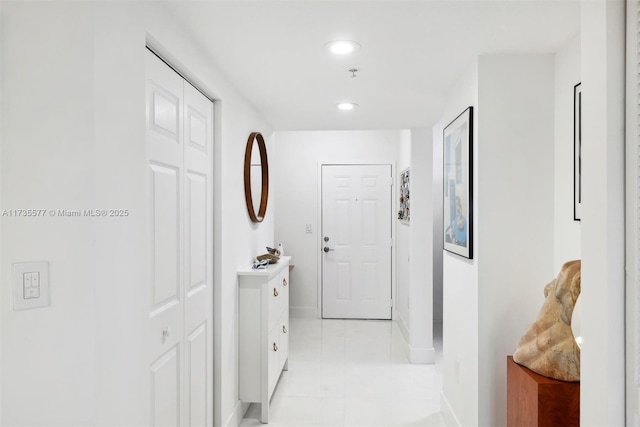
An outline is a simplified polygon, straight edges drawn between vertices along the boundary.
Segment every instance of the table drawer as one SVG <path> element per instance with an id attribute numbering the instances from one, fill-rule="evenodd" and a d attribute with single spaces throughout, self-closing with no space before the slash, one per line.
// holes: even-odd
<path id="1" fill-rule="evenodd" d="M 279 274 L 270 280 L 266 291 L 268 301 L 267 305 L 268 315 L 268 330 L 270 330 L 274 327 L 280 316 L 285 303 L 284 302 L 285 295 L 283 295 L 281 280 Z"/>
<path id="2" fill-rule="evenodd" d="M 277 327 L 280 333 L 279 344 L 279 360 L 278 364 L 280 370 L 282 368 L 287 360 L 289 352 L 289 319 L 288 312 L 283 312 L 281 317 L 278 322 Z"/>
<path id="3" fill-rule="evenodd" d="M 270 332 L 267 345 L 268 347 L 268 374 L 269 396 L 272 394 L 278 379 L 281 367 L 280 362 L 280 356 L 282 352 L 280 346 L 281 331 L 277 324 Z"/>
<path id="4" fill-rule="evenodd" d="M 285 267 L 279 276 L 279 283 L 281 287 L 282 292 L 279 294 L 282 296 L 281 305 L 281 309 L 284 310 L 286 309 L 288 313 L 289 305 L 289 288 L 290 290 L 289 281 L 289 269 Z"/>

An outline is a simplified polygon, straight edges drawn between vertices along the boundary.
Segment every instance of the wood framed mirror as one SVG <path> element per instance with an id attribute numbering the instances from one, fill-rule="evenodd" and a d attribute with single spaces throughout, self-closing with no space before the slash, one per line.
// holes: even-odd
<path id="1" fill-rule="evenodd" d="M 268 161 L 266 147 L 264 139 L 260 132 L 252 132 L 249 136 L 246 145 L 244 163 L 244 183 L 245 199 L 248 213 L 251 221 L 257 223 L 262 222 L 266 213 L 268 199 L 269 185 L 269 178 Z"/>

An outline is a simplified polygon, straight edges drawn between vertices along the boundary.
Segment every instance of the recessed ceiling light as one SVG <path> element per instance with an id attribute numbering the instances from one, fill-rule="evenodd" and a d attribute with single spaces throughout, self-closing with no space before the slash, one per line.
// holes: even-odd
<path id="1" fill-rule="evenodd" d="M 359 43 L 352 41 L 344 40 L 339 41 L 333 41 L 325 45 L 332 53 L 340 55 L 348 54 L 353 52 L 361 47 Z"/>
<path id="2" fill-rule="evenodd" d="M 352 110 L 356 107 L 357 107 L 357 104 L 353 103 L 345 102 L 344 103 L 340 103 L 336 105 L 338 109 L 345 111 Z"/>

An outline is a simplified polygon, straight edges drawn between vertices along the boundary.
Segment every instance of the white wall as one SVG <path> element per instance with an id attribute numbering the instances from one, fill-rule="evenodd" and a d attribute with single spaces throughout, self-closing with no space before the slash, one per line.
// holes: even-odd
<path id="1" fill-rule="evenodd" d="M 432 134 L 431 129 L 413 129 L 404 133 L 399 148 L 398 174 L 409 166 L 411 170 L 411 224 L 407 225 L 397 221 L 396 230 L 396 275 L 395 316 L 407 344 L 409 361 L 413 363 L 433 363 L 435 359 L 435 351 L 433 345 L 433 277 L 431 273 L 433 269 L 433 248 L 432 244 L 433 222 L 433 195 L 431 191 L 433 184 L 432 165 L 433 161 Z M 400 205 L 396 196 L 396 208 Z"/>
<path id="2" fill-rule="evenodd" d="M 583 182 L 584 196 L 581 249 L 582 257 L 582 311 L 589 314 L 582 317 L 581 388 L 581 426 L 625 425 L 625 410 L 624 271 L 624 143 L 625 3 L 621 1 L 604 1 L 582 2 L 581 13 L 581 68 L 584 98 L 583 107 Z"/>
<path id="3" fill-rule="evenodd" d="M 626 426 L 637 424 L 640 419 L 640 379 L 637 375 L 640 371 L 640 354 L 636 351 L 640 342 L 640 325 L 636 319 L 640 318 L 640 289 L 638 288 L 640 267 L 640 216 L 638 210 L 640 198 L 639 177 L 639 153 L 638 128 L 640 124 L 640 106 L 637 98 L 640 81 L 639 71 L 640 41 L 638 14 L 640 10 L 640 2 L 627 2 L 626 24 L 627 32 L 626 44 L 627 48 L 626 71 L 626 151 L 625 158 L 626 164 L 625 173 L 626 177 L 625 188 L 626 198 L 625 205 L 626 281 L 625 331 L 626 335 Z"/>
<path id="4" fill-rule="evenodd" d="M 250 131 L 258 130 L 271 140 L 271 128 L 226 81 L 211 62 L 164 10 L 164 5 L 148 3 L 4 3 L 2 49 L 4 65 L 2 111 L 2 207 L 70 208 L 114 207 L 131 209 L 132 215 L 126 219 L 85 221 L 80 219 L 45 218 L 39 222 L 3 218 L 2 261 L 2 425 L 148 425 L 147 359 L 144 344 L 146 256 L 144 89 L 144 41 L 149 40 L 188 77 L 216 99 L 214 227 L 216 245 L 214 268 L 214 420 L 216 425 L 235 425 L 242 411 L 237 399 L 237 268 L 244 266 L 267 244 L 273 243 L 273 204 L 268 208 L 266 221 L 257 226 L 250 223 L 244 206 L 242 168 L 245 141 Z M 17 312 L 11 310 L 9 266 L 13 262 L 37 259 L 51 261 L 52 306 L 45 309 Z M 22 172 L 28 167 L 37 167 L 41 172 L 28 180 Z"/>
<path id="5" fill-rule="evenodd" d="M 440 328 L 440 333 L 442 332 L 443 312 L 443 243 L 444 238 L 443 227 L 443 153 L 442 136 L 433 135 L 433 163 L 432 167 L 433 175 L 433 262 L 433 310 L 434 328 Z M 441 129 L 437 126 L 433 128 L 433 132 L 441 132 Z"/>
<path id="6" fill-rule="evenodd" d="M 0 212 L 3 208 L 2 195 L 2 144 L 3 132 L 2 107 L 0 103 Z M 3 380 L 2 371 L 2 329 L 0 326 L 0 383 L 1 385 Z M 3 5 L 3 0 L 0 0 L 0 38 L 2 40 L 4 28 L 2 23 Z M 3 70 L 3 50 L 2 43 L 0 43 L 0 82 L 2 82 Z M 2 258 L 2 246 L 0 242 L 0 278 L 2 278 L 3 265 Z M 0 289 L 0 320 L 2 315 L 4 300 Z M 0 385 L 0 423 L 2 419 L 2 388 Z M 0 101 L 3 97 L 3 91 L 2 84 L 0 84 Z M 0 237 L 2 234 L 2 223 L 0 220 Z"/>
<path id="7" fill-rule="evenodd" d="M 581 233 L 580 222 L 573 220 L 573 191 L 574 179 L 573 175 L 574 137 L 574 115 L 573 111 L 574 99 L 574 86 L 581 82 L 580 63 L 581 40 L 579 34 L 566 44 L 555 56 L 555 126 L 554 175 L 555 187 L 554 210 L 555 214 L 554 225 L 554 271 L 559 271 L 563 264 L 567 261 L 580 258 Z"/>
<path id="8" fill-rule="evenodd" d="M 553 276 L 553 173 L 549 173 L 553 158 L 554 59 L 552 55 L 484 55 L 472 66 L 452 91 L 443 119 L 433 132 L 442 143 L 441 129 L 471 104 L 474 108 L 474 259 L 469 261 L 445 251 L 443 270 L 444 287 L 443 354 L 443 410 L 453 415 L 448 421 L 462 425 L 506 425 L 506 356 L 513 353 L 518 339 L 533 320 L 543 301 L 543 288 Z"/>
<path id="9" fill-rule="evenodd" d="M 513 351 L 517 340 L 542 304 L 542 287 L 555 275 L 564 257 L 582 254 L 583 266 L 582 307 L 591 314 L 583 319 L 582 336 L 592 344 L 582 346 L 581 425 L 624 425 L 623 228 L 623 69 L 623 5 L 619 2 L 582 3 L 582 39 L 573 39 L 556 56 L 480 57 L 478 69 L 478 112 L 475 166 L 481 168 L 476 173 L 476 226 L 480 228 L 475 261 L 469 263 L 444 253 L 444 357 L 443 411 L 453 413 L 448 421 L 462 425 L 505 425 L 505 356 Z M 572 163 L 565 146 L 568 132 L 565 120 L 572 124 L 572 114 L 564 105 L 567 97 L 572 106 L 572 79 L 580 75 L 590 103 L 583 104 L 583 149 L 585 201 L 580 234 L 574 224 L 567 224 L 562 212 L 572 214 L 571 209 L 559 205 L 572 192 L 563 169 L 557 178 L 548 173 L 550 163 L 555 162 L 554 173 L 558 172 L 564 159 Z M 467 103 L 473 102 L 473 76 L 461 79 L 450 98 L 450 105 L 465 92 Z M 461 341 L 465 325 L 472 329 L 474 318 L 465 317 L 477 307 L 479 343 Z M 505 243 L 499 236 L 518 229 L 517 240 L 527 244 Z M 460 383 L 467 382 L 462 388 L 456 378 L 456 364 L 465 348 L 471 357 L 460 362 Z M 461 293 L 459 283 L 466 282 L 470 286 L 477 285 L 477 301 L 473 300 L 473 289 Z M 470 297 L 469 311 L 464 312 L 464 298 Z M 478 267 L 477 282 L 472 272 L 473 265 Z M 472 273 L 461 279 L 466 266 Z M 473 388 L 474 374 L 478 377 L 477 389 Z M 440 134 L 440 126 L 434 129 L 434 136 Z M 576 52 L 576 43 L 581 44 L 581 52 Z M 519 228 L 522 223 L 528 224 L 526 230 Z M 454 330 L 448 319 L 457 323 Z M 535 124 L 526 118 L 535 117 Z M 517 141 L 510 136 L 518 133 Z"/>
<path id="10" fill-rule="evenodd" d="M 409 314 L 410 296 L 410 267 L 411 263 L 410 254 L 410 245 L 411 225 L 404 224 L 397 220 L 397 215 L 393 215 L 396 223 L 396 277 L 395 318 L 407 343 L 410 342 L 411 337 L 409 332 L 410 324 Z M 399 144 L 398 167 L 397 166 L 398 175 L 405 169 L 411 167 L 411 151 L 412 137 L 411 132 L 403 132 L 403 137 Z M 394 200 L 394 214 L 399 210 L 399 196 Z M 410 193 L 410 197 L 413 198 L 414 185 L 411 181 Z M 413 205 L 411 209 L 413 212 Z"/>
<path id="11" fill-rule="evenodd" d="M 411 199 L 412 221 L 410 231 L 410 281 L 409 296 L 410 300 L 409 311 L 410 325 L 409 358 L 412 363 L 435 363 L 435 351 L 433 345 L 433 240 L 433 173 L 432 169 L 433 159 L 433 137 L 431 129 L 411 129 Z"/>
<path id="12" fill-rule="evenodd" d="M 275 132 L 275 154 L 271 171 L 275 185 L 274 197 L 277 211 L 275 226 L 276 241 L 283 243 L 287 254 L 293 256 L 292 263 L 296 267 L 291 273 L 290 308 L 291 316 L 316 317 L 320 315 L 318 298 L 319 280 L 319 251 L 321 240 L 320 232 L 321 228 L 319 210 L 319 166 L 322 162 L 347 163 L 380 163 L 393 164 L 393 176 L 397 180 L 398 172 L 397 168 L 399 143 L 403 138 L 403 131 L 305 131 L 301 132 Z M 311 224 L 313 232 L 309 235 L 305 231 L 305 224 Z M 393 200 L 397 199 L 394 185 Z"/>
<path id="13" fill-rule="evenodd" d="M 224 78 L 211 62 L 164 10 L 162 6 L 149 5 L 137 6 L 130 3 L 122 5 L 104 5 L 97 15 L 96 32 L 98 56 L 111 64 L 101 64 L 103 81 L 98 83 L 104 97 L 101 102 L 114 106 L 131 96 L 123 91 L 134 92 L 140 90 L 139 81 L 144 75 L 144 64 L 140 46 L 144 45 L 145 38 L 183 73 L 211 96 L 218 100 L 215 104 L 214 201 L 214 394 L 214 421 L 217 426 L 235 425 L 244 410 L 238 403 L 238 371 L 237 334 L 238 303 L 236 271 L 247 264 L 268 245 L 273 245 L 274 203 L 270 202 L 264 222 L 256 225 L 250 222 L 245 208 L 243 182 L 243 162 L 246 139 L 251 131 L 261 131 L 266 138 L 269 155 L 272 156 L 272 129 L 262 118 Z M 123 153 L 139 156 L 136 144 L 126 138 L 116 147 L 106 134 L 101 147 L 113 158 L 127 157 Z M 110 123 L 123 122 L 134 127 L 143 122 L 140 112 L 118 112 L 118 108 L 109 108 L 103 123 L 107 129 Z M 138 189 L 122 196 L 113 193 L 114 186 L 105 181 L 104 191 L 97 192 L 115 200 L 121 197 L 137 198 Z M 107 239 L 103 250 L 113 252 L 122 242 Z M 105 385 L 99 384 L 99 390 L 110 390 L 112 378 L 105 378 Z M 127 232 L 121 225 L 117 230 L 103 230 L 106 239 L 106 233 Z M 127 283 L 125 277 L 112 277 L 111 281 Z M 129 263 L 133 264 L 138 258 L 132 253 Z M 129 170 L 136 174 L 137 165 L 132 165 Z M 119 396 L 117 405 L 127 405 Z M 131 100 L 132 108 L 139 102 Z M 130 265 L 131 270 L 138 271 L 135 266 Z M 113 295 L 118 300 L 124 295 Z M 105 170 L 105 178 L 111 175 Z M 136 236 L 136 243 L 141 242 Z"/>
<path id="14" fill-rule="evenodd" d="M 95 423 L 96 397 L 94 391 L 97 370 L 95 364 L 96 345 L 94 315 L 97 306 L 95 281 L 95 229 L 93 220 L 82 218 L 18 218 L 2 217 L 2 250 L 3 254 L 2 281 L 2 425 L 89 425 Z M 2 51 L 3 56 L 2 99 L 3 130 L 2 143 L 2 203 L 4 208 L 71 209 L 93 207 L 94 122 L 93 111 L 93 22 L 92 7 L 86 4 L 4 3 Z M 50 262 L 51 307 L 13 312 L 12 303 L 11 262 L 46 260 Z"/>
<path id="15" fill-rule="evenodd" d="M 393 174 L 396 184 L 401 170 L 411 166 L 411 225 L 400 224 L 395 215 L 398 209 L 397 184 L 393 192 L 393 223 L 395 239 L 395 275 L 394 317 L 398 322 L 407 343 L 409 360 L 415 363 L 433 363 L 435 355 L 433 347 L 433 297 L 431 268 L 433 259 L 432 242 L 432 139 L 431 130 L 417 129 L 410 131 L 348 131 L 276 132 L 276 153 L 273 171 L 276 187 L 275 198 L 278 214 L 275 227 L 276 239 L 284 244 L 288 254 L 292 256 L 295 267 L 291 274 L 291 316 L 319 317 L 319 284 L 320 268 L 318 254 L 321 247 L 319 201 L 319 164 L 324 163 L 390 163 L 394 165 Z M 305 224 L 312 224 L 313 234 L 305 233 Z"/>
<path id="16" fill-rule="evenodd" d="M 513 353 L 528 324 L 532 323 L 544 300 L 543 288 L 557 273 L 553 267 L 554 177 L 552 171 L 554 149 L 554 55 L 526 55 L 504 56 L 495 55 L 479 57 L 478 127 L 478 215 L 477 220 L 480 245 L 478 249 L 479 417 L 479 425 L 506 425 L 506 356 Z"/>
<path id="17" fill-rule="evenodd" d="M 581 232 L 580 221 L 573 221 L 574 149 L 574 86 L 581 81 L 580 65 L 581 47 L 581 41 L 579 33 L 573 38 L 559 51 L 555 55 L 555 124 L 554 177 L 555 187 L 554 210 L 555 214 L 554 223 L 554 271 L 559 272 L 563 264 L 568 261 L 581 258 Z M 572 319 L 572 326 L 575 336 L 581 336 L 582 302 L 578 299 Z"/>
<path id="18" fill-rule="evenodd" d="M 460 425 L 469 426 L 478 424 L 478 271 L 477 264 L 481 258 L 475 255 L 475 260 L 467 260 L 444 251 L 443 256 L 443 357 L 442 361 L 443 377 L 442 410 L 450 425 Z M 442 120 L 433 128 L 434 145 L 442 145 L 442 132 L 445 127 L 469 106 L 474 106 L 473 150 L 476 154 L 478 150 L 478 65 L 476 61 L 465 70 L 449 93 Z M 473 208 L 476 213 L 478 209 L 478 184 L 477 180 L 478 156 L 474 154 L 474 197 Z M 480 247 L 478 240 L 478 215 L 474 219 L 474 236 L 475 254 Z"/>

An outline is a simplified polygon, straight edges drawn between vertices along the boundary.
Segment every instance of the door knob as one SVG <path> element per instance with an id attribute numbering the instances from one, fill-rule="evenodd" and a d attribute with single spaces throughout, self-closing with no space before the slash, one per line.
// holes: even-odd
<path id="1" fill-rule="evenodd" d="M 325 236 L 324 239 L 325 242 L 328 242 L 329 241 L 329 237 L 327 236 Z"/>
<path id="2" fill-rule="evenodd" d="M 323 249 L 324 252 L 327 253 L 330 251 L 334 251 L 334 249 L 330 248 L 325 246 Z"/>

